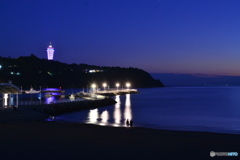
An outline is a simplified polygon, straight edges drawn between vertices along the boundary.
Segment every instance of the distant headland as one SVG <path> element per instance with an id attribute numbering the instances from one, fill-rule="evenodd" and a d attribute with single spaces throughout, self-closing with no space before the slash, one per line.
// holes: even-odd
<path id="1" fill-rule="evenodd" d="M 109 85 L 106 87 L 114 88 L 116 83 L 119 83 L 119 87 L 124 87 L 127 82 L 131 83 L 131 87 L 137 88 L 150 87 L 164 87 L 164 84 L 159 80 L 154 79 L 150 74 L 143 70 L 136 68 L 129 68 L 113 67 L 99 66 L 83 64 L 68 64 L 57 61 L 50 61 L 46 59 L 41 59 L 33 54 L 29 56 L 14 58 L 0 57 L 0 83 L 9 83 L 9 82 L 22 87 L 27 88 L 31 87 L 38 88 L 39 86 L 44 87 L 58 87 L 71 88 L 90 87 L 91 84 L 94 83 L 102 86 L 103 83 L 107 83 Z"/>

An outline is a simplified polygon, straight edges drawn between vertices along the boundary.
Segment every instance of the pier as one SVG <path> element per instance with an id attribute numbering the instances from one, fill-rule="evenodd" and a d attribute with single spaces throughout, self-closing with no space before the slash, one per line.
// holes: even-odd
<path id="1" fill-rule="evenodd" d="M 96 91 L 96 94 L 111 93 L 115 94 L 116 95 L 120 94 L 121 93 L 126 93 L 124 94 L 133 93 L 139 93 L 137 89 L 108 89 L 106 90 L 102 90 L 98 91 L 100 90 Z"/>
<path id="2" fill-rule="evenodd" d="M 108 89 L 106 90 L 98 90 L 94 93 L 96 94 L 108 96 L 122 95 L 129 94 L 133 94 L 138 93 L 140 92 L 136 89 Z"/>

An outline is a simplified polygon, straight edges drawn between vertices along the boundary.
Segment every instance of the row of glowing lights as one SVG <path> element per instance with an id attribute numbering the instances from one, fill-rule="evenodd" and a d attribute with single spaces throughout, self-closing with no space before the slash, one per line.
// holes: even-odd
<path id="1" fill-rule="evenodd" d="M 91 86 L 92 88 L 96 88 L 98 86 L 96 84 L 92 84 Z M 128 88 L 132 85 L 130 83 L 126 83 L 126 87 Z M 107 87 L 107 83 L 103 83 L 102 85 L 104 88 Z M 116 84 L 117 89 L 120 85 L 120 83 L 116 83 Z"/>

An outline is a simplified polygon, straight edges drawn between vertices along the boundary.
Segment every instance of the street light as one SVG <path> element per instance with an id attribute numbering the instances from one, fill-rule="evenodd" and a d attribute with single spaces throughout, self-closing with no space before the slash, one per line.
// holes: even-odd
<path id="1" fill-rule="evenodd" d="M 117 88 L 121 85 L 118 83 L 116 83 L 117 90 L 119 89 Z"/>
<path id="2" fill-rule="evenodd" d="M 130 89 L 128 88 L 132 85 L 130 83 L 126 83 L 127 90 L 128 89 Z"/>
<path id="3" fill-rule="evenodd" d="M 103 83 L 104 91 L 107 85 L 106 83 Z"/>

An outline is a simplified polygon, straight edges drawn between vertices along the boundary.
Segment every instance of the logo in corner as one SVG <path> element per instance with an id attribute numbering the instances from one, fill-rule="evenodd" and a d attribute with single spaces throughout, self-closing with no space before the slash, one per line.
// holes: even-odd
<path id="1" fill-rule="evenodd" d="M 210 154 L 211 157 L 214 157 L 216 155 L 214 151 L 211 151 Z"/>

